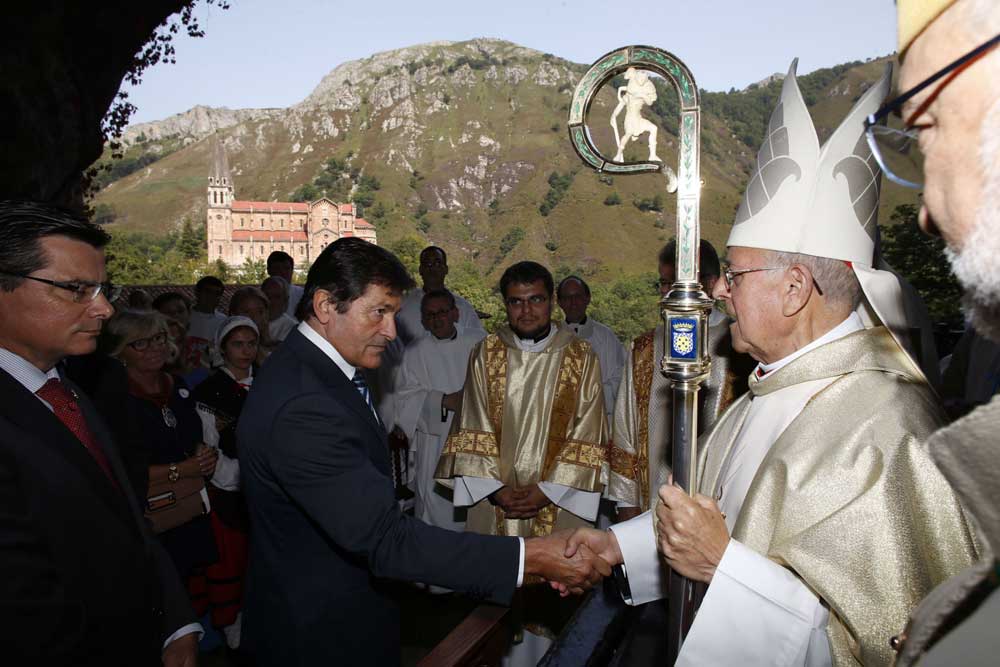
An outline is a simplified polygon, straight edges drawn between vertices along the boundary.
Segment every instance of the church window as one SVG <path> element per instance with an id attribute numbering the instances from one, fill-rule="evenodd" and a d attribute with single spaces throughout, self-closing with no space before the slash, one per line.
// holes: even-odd
<path id="1" fill-rule="evenodd" d="M 244 253 L 244 247 L 242 244 L 239 247 L 241 257 Z"/>
<path id="2" fill-rule="evenodd" d="M 260 225 L 262 229 L 264 226 L 264 218 L 261 218 L 260 221 Z"/>
<path id="3" fill-rule="evenodd" d="M 262 244 L 260 247 L 260 253 L 263 257 L 264 251 L 264 247 Z"/>
<path id="4" fill-rule="evenodd" d="M 217 214 L 217 220 L 221 220 L 222 218 L 221 214 Z"/>
<path id="5" fill-rule="evenodd" d="M 221 257 L 222 253 L 222 245 L 219 245 L 218 248 L 218 253 Z"/>
<path id="6" fill-rule="evenodd" d="M 325 217 L 322 221 L 323 226 L 327 226 L 329 222 L 330 221 L 326 218 Z"/>

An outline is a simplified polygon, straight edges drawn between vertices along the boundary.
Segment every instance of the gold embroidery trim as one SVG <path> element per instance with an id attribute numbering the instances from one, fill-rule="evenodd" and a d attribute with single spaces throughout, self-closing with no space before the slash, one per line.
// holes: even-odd
<path id="1" fill-rule="evenodd" d="M 486 369 L 488 410 L 495 436 L 495 442 L 502 442 L 501 434 L 504 402 L 506 396 L 508 364 L 507 347 L 496 334 L 490 334 L 484 344 L 486 355 Z M 500 457 L 497 449 L 496 457 Z"/>
<path id="2" fill-rule="evenodd" d="M 638 484 L 641 508 L 649 505 L 649 484 L 648 463 L 649 441 L 649 408 L 654 372 L 655 329 L 635 338 L 633 345 L 633 385 L 636 400 L 638 428 L 635 449 L 634 477 Z"/>
<path id="3" fill-rule="evenodd" d="M 498 442 L 495 434 L 483 431 L 462 429 L 448 436 L 442 455 L 463 453 L 496 458 L 500 457 Z"/>
<path id="4" fill-rule="evenodd" d="M 583 369 L 586 348 L 580 340 L 574 340 L 564 350 L 560 365 L 555 394 L 550 417 L 546 455 L 542 471 L 542 479 L 547 478 L 560 454 L 569 443 L 566 437 L 569 425 L 575 413 Z"/>

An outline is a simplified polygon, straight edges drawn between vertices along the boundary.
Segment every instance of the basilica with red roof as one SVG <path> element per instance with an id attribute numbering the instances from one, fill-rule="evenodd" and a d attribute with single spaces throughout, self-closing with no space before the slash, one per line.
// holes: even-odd
<path id="1" fill-rule="evenodd" d="M 247 259 L 264 261 L 272 251 L 283 251 L 291 255 L 297 267 L 304 268 L 311 264 L 327 245 L 339 238 L 355 236 L 377 244 L 376 228 L 358 215 L 353 203 L 339 203 L 323 198 L 308 203 L 247 201 L 235 200 L 233 183 L 224 149 L 220 141 L 215 141 L 212 169 L 208 179 L 207 197 L 208 203 L 206 224 L 208 260 L 212 262 L 220 259 L 232 268 L 242 266 Z"/>

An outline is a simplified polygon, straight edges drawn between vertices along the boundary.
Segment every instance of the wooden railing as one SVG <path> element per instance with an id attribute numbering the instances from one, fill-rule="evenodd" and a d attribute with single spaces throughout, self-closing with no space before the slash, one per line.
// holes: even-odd
<path id="1" fill-rule="evenodd" d="M 484 604 L 477 607 L 425 657 L 418 663 L 418 667 L 496 667 L 500 665 L 501 658 L 510 643 L 509 615 L 510 608 L 488 604 Z"/>

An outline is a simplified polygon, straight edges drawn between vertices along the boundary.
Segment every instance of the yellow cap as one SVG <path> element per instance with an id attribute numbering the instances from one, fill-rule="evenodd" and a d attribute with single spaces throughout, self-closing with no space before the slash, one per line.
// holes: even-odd
<path id="1" fill-rule="evenodd" d="M 901 56 L 921 32 L 946 9 L 957 0 L 897 0 L 898 34 L 898 52 Z"/>

